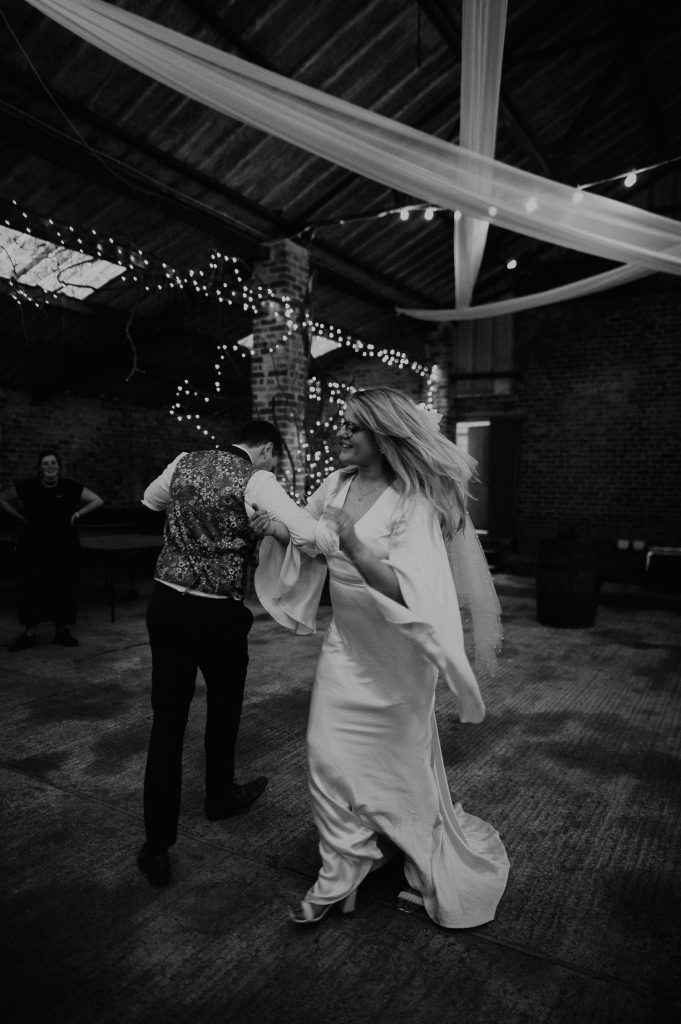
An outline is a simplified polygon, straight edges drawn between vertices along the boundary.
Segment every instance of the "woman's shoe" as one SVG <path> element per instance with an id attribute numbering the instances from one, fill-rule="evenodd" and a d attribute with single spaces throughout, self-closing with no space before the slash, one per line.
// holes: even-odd
<path id="1" fill-rule="evenodd" d="M 406 886 L 399 894 L 397 900 L 397 909 L 406 913 L 413 913 L 425 910 L 425 904 L 423 898 L 419 892 L 410 886 Z"/>
<path id="2" fill-rule="evenodd" d="M 355 890 L 343 899 L 334 903 L 324 905 L 312 903 L 306 900 L 301 900 L 299 911 L 289 910 L 289 920 L 298 925 L 312 925 L 320 922 L 332 908 L 338 907 L 340 913 L 345 915 L 355 913 L 357 892 Z"/>

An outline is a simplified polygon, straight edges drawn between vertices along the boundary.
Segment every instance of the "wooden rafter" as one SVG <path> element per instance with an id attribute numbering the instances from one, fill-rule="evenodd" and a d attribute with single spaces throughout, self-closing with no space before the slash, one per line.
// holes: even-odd
<path id="1" fill-rule="evenodd" d="M 150 182 L 149 177 L 126 165 L 121 164 L 109 155 L 99 154 L 93 148 L 67 136 L 41 121 L 0 101 L 0 130 L 13 144 L 72 171 L 116 193 L 127 196 L 144 205 L 150 205 L 148 195 L 152 193 L 154 207 L 160 212 L 186 223 L 230 244 L 233 254 L 251 260 L 265 257 L 265 242 L 281 237 L 291 237 L 297 233 L 295 226 L 272 215 L 268 232 L 262 231 L 255 237 L 242 227 L 230 222 L 229 218 L 216 212 L 211 213 L 187 196 L 179 197 L 175 191 L 168 190 L 159 182 Z M 375 292 L 371 285 L 375 283 L 381 307 L 389 298 L 393 302 L 401 302 L 403 297 L 410 302 L 421 304 L 429 301 L 426 296 L 354 259 L 350 260 L 338 246 L 317 240 L 313 249 L 323 274 L 330 274 L 338 285 L 345 280 L 344 290 L 351 295 L 359 290 L 366 301 Z M 185 167 L 187 180 L 196 180 L 196 172 Z M 173 168 L 178 174 L 185 165 L 173 159 Z M 208 178 L 203 184 L 220 190 L 219 184 Z M 135 138 L 127 132 L 127 145 L 135 146 Z M 236 203 L 239 195 L 230 190 L 230 198 Z M 153 148 L 144 143 L 148 156 Z"/>

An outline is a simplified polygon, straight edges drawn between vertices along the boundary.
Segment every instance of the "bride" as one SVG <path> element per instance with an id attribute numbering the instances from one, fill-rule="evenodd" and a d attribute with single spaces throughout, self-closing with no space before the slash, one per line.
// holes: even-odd
<path id="1" fill-rule="evenodd" d="M 311 633 L 325 571 L 319 552 L 327 557 L 333 615 L 316 668 L 307 735 L 310 792 L 321 860 L 320 874 L 290 917 L 298 926 L 318 923 L 334 905 L 345 913 L 354 910 L 357 889 L 364 878 L 398 850 L 403 851 L 408 888 L 401 896 L 410 906 L 421 905 L 435 922 L 449 928 L 469 928 L 492 920 L 506 884 L 510 862 L 495 828 L 451 802 L 433 708 L 439 673 L 454 694 L 461 722 L 480 722 L 486 713 L 477 680 L 465 653 L 459 602 L 471 608 L 478 659 L 489 668 L 500 639 L 498 604 L 487 566 L 466 510 L 467 484 L 475 464 L 440 433 L 433 416 L 394 388 L 375 388 L 352 393 L 341 430 L 340 465 L 309 499 L 306 510 L 314 520 L 315 547 L 292 545 L 287 529 L 266 513 L 255 513 L 253 527 L 264 536 L 255 583 L 259 600 L 276 620 L 299 633 Z"/>

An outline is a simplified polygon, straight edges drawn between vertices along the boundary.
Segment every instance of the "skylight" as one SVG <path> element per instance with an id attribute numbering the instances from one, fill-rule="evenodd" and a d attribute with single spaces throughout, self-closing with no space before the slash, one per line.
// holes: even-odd
<path id="1" fill-rule="evenodd" d="M 37 287 L 51 293 L 79 300 L 85 299 L 109 282 L 125 272 L 125 268 L 103 259 L 94 259 L 87 255 L 49 242 L 0 224 L 0 278 L 29 287 Z"/>

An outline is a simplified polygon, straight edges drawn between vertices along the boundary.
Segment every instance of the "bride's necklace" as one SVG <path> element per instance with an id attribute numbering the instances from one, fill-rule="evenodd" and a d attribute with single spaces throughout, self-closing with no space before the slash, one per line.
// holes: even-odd
<path id="1" fill-rule="evenodd" d="M 362 492 L 359 487 L 358 477 L 355 477 L 355 493 L 358 501 L 363 501 L 366 497 L 380 488 L 388 485 L 383 481 L 366 491 Z"/>

